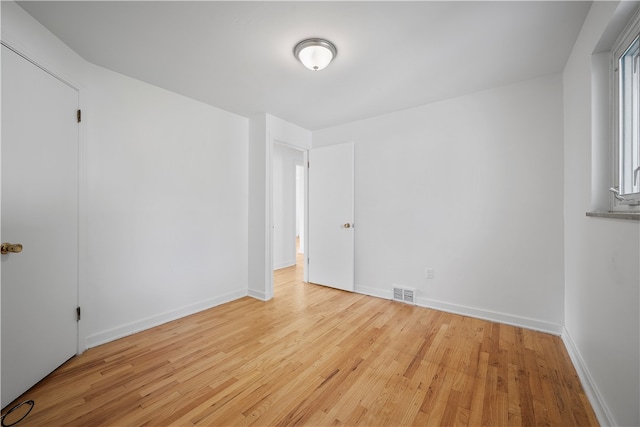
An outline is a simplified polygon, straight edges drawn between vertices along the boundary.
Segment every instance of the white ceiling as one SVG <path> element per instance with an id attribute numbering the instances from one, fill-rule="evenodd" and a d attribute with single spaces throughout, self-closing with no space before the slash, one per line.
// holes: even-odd
<path id="1" fill-rule="evenodd" d="M 310 130 L 318 129 L 562 71 L 590 6 L 590 2 L 519 2 L 420 2 L 239 2 L 91 1 L 85 2 L 29 1 L 18 4 L 86 60 L 101 66 L 244 116 L 266 112 Z M 294 44 L 307 37 L 324 37 L 338 47 L 338 57 L 322 72 L 307 71 L 292 55 Z"/>

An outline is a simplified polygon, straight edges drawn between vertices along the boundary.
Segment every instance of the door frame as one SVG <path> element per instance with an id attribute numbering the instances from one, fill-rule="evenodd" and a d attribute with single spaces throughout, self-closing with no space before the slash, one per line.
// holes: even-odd
<path id="1" fill-rule="evenodd" d="M 303 271 L 303 280 L 308 283 L 309 225 L 309 151 L 314 148 L 312 144 L 305 146 L 273 137 L 267 126 L 266 134 L 265 155 L 265 176 L 266 180 L 265 191 L 265 210 L 264 214 L 265 234 L 265 260 L 266 264 L 264 280 L 265 288 L 265 293 L 264 298 L 258 299 L 268 300 L 274 297 L 273 268 L 273 156 L 274 144 L 279 144 L 291 148 L 303 151 L 303 165 L 308 166 L 304 168 L 305 191 L 304 210 L 304 230 L 305 238 L 304 242 Z M 354 156 L 354 169 L 353 184 L 355 193 L 355 152 L 356 150 L 354 141 L 345 141 L 353 144 Z M 354 258 L 354 292 L 356 292 L 355 287 L 355 255 Z M 355 250 L 355 240 L 354 242 L 354 252 Z"/>
<path id="2" fill-rule="evenodd" d="M 76 305 L 81 308 L 85 299 L 83 291 L 86 275 L 87 231 L 87 171 L 86 126 L 82 126 L 82 120 L 78 125 L 78 226 L 78 248 Z M 4 34 L 0 44 L 55 78 L 78 92 L 78 107 L 81 111 L 86 103 L 84 85 L 78 83 L 76 79 L 69 76 L 56 67 L 44 61 L 38 60 L 39 56 L 30 51 L 10 36 Z M 76 355 L 82 354 L 86 349 L 86 329 L 84 322 L 78 321 L 76 329 Z M 0 279 L 1 277 L 1 265 L 0 267 Z M 0 153 L 1 151 L 1 140 L 0 142 Z"/>
<path id="3" fill-rule="evenodd" d="M 296 144 L 268 136 L 268 140 L 267 155 L 268 159 L 267 163 L 268 169 L 267 174 L 268 178 L 267 195 L 266 199 L 267 203 L 267 224 L 269 224 L 266 231 L 267 237 L 266 248 L 268 252 L 267 256 L 268 262 L 268 273 L 265 279 L 267 294 L 267 300 L 273 297 L 274 293 L 273 272 L 273 168 L 273 151 L 276 144 L 299 151 L 303 152 L 303 166 L 308 164 L 308 148 L 304 148 Z M 303 280 L 308 282 L 308 167 L 304 167 L 304 223 L 303 232 L 305 236 L 303 250 Z"/>
<path id="4" fill-rule="evenodd" d="M 277 139 L 273 141 L 273 147 L 280 146 L 297 152 L 302 154 L 302 164 L 299 166 L 304 168 L 303 183 L 304 186 L 303 191 L 304 200 L 303 201 L 303 211 L 302 215 L 303 219 L 303 227 L 301 231 L 302 235 L 304 236 L 303 241 L 304 244 L 302 248 L 304 254 L 306 254 L 306 242 L 307 238 L 306 231 L 307 207 L 306 203 L 308 190 L 307 183 L 308 168 L 304 167 L 308 161 L 308 150 L 301 148 L 298 146 L 283 143 Z M 272 225 L 271 230 L 274 229 L 273 221 L 274 217 L 274 205 L 273 200 L 274 194 L 273 185 L 270 186 L 271 190 L 271 219 Z M 295 218 L 297 218 L 297 186 L 294 190 L 294 198 L 296 201 L 294 208 L 296 209 Z M 271 161 L 271 178 L 273 183 L 273 152 L 272 150 Z M 273 257 L 274 247 L 273 234 L 271 235 L 271 247 L 272 259 Z M 294 168 L 294 181 L 298 170 Z M 303 269 L 306 273 L 306 262 Z M 275 271 L 275 270 L 272 264 L 272 270 Z M 297 249 L 296 251 L 296 257 L 297 255 Z"/>

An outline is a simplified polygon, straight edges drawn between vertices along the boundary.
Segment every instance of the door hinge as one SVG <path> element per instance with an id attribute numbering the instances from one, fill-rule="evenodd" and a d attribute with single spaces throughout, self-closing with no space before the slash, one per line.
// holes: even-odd
<path id="1" fill-rule="evenodd" d="M 82 320 L 81 319 L 81 309 L 79 305 L 78 307 L 76 307 L 77 322 L 78 321 Z"/>
<path id="2" fill-rule="evenodd" d="M 77 123 L 80 123 L 81 121 L 81 111 L 79 108 L 77 111 Z"/>
<path id="3" fill-rule="evenodd" d="M 310 168 L 310 162 L 308 161 L 307 167 Z"/>

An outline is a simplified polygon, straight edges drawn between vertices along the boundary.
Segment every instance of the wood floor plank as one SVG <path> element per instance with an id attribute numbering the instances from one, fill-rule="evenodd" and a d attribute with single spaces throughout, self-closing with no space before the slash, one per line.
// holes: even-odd
<path id="1" fill-rule="evenodd" d="M 89 350 L 73 358 L 17 400 L 35 399 L 35 407 L 22 426 L 139 426 L 198 425 L 202 426 L 375 425 L 409 426 L 414 425 L 586 426 L 598 424 L 561 339 L 552 335 L 304 283 L 301 268 L 293 267 L 275 271 L 275 298 L 265 302 L 246 297 Z"/>
<path id="2" fill-rule="evenodd" d="M 482 418 L 484 410 L 485 394 L 487 376 L 489 365 L 488 361 L 490 355 L 486 352 L 479 352 L 478 368 L 473 386 L 471 405 L 469 417 L 469 426 L 477 426 L 482 425 Z"/>

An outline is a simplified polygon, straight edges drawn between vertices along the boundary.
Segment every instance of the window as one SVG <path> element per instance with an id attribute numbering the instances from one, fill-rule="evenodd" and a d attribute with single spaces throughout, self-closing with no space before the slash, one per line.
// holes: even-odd
<path id="1" fill-rule="evenodd" d="M 614 196 L 613 210 L 637 210 L 640 205 L 640 21 L 636 16 L 631 25 L 618 42 L 614 50 L 614 78 L 615 98 L 613 115 L 615 132 L 614 142 L 614 185 L 611 189 Z"/>

